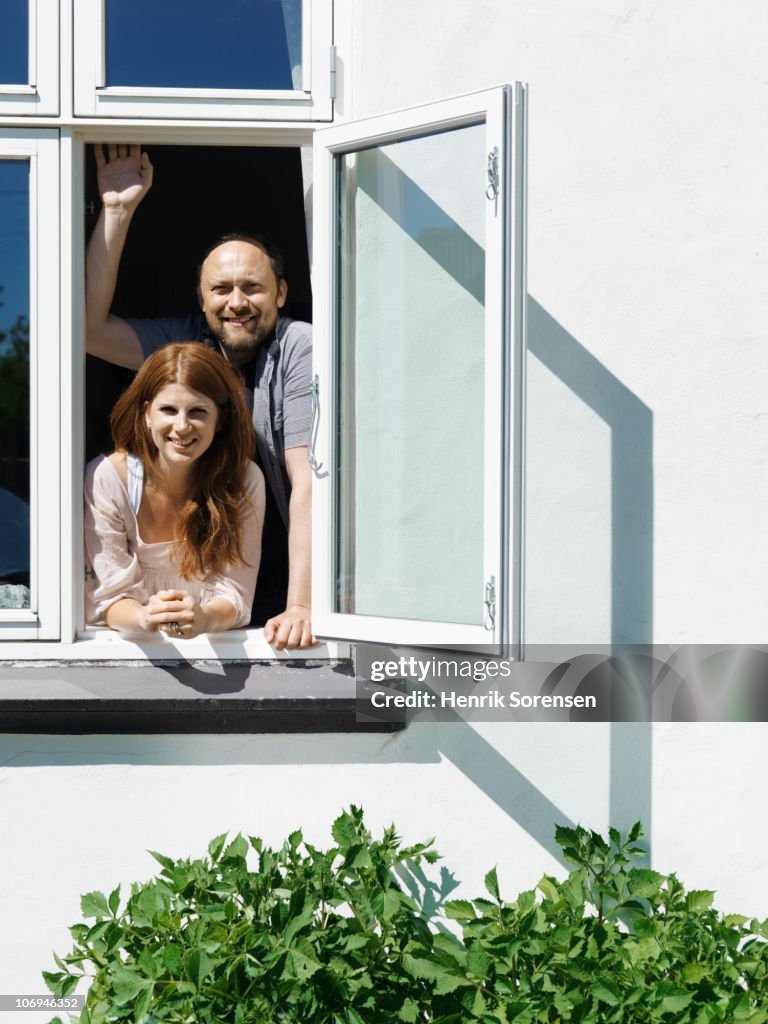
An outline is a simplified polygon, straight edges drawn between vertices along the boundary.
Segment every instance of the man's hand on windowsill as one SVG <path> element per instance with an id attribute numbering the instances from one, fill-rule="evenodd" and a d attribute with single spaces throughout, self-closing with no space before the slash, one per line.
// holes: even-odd
<path id="1" fill-rule="evenodd" d="M 311 609 L 307 606 L 294 604 L 287 607 L 284 612 L 268 620 L 264 627 L 264 636 L 267 642 L 277 650 L 306 648 L 318 643 L 312 634 L 311 625 Z"/>

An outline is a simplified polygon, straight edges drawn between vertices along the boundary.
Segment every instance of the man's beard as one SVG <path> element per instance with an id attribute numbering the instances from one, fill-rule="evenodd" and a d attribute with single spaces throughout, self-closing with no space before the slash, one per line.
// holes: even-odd
<path id="1" fill-rule="evenodd" d="M 218 344 L 225 357 L 234 365 L 241 365 L 251 360 L 262 343 L 274 333 L 274 325 L 267 329 L 259 320 L 244 336 L 234 342 L 228 338 L 224 327 L 215 328 L 209 323 L 209 327 L 212 336 Z"/>

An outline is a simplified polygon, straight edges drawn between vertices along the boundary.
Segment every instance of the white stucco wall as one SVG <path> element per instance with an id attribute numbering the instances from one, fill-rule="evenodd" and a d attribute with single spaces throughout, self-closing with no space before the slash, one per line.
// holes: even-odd
<path id="1" fill-rule="evenodd" d="M 690 888 L 717 888 L 720 908 L 763 917 L 768 914 L 768 888 L 764 882 L 768 821 L 754 810 L 761 804 L 761 780 L 768 772 L 768 746 L 758 725 L 624 726 L 419 724 L 394 736 L 64 737 L 7 737 L 0 741 L 0 795 L 4 833 L 0 849 L 1 993 L 41 993 L 40 971 L 52 967 L 51 950 L 69 951 L 67 926 L 79 920 L 79 895 L 151 877 L 157 868 L 148 847 L 175 856 L 202 855 L 211 837 L 225 830 L 256 834 L 278 844 L 298 825 L 313 843 L 330 845 L 330 824 L 342 807 L 362 803 L 374 833 L 394 820 L 407 841 L 434 836 L 446 866 L 463 886 L 452 895 L 481 895 L 483 874 L 496 863 L 503 888 L 510 897 L 536 883 L 543 872 L 563 872 L 549 852 L 555 823 L 571 820 L 604 830 L 610 820 L 625 828 L 640 816 L 650 824 L 655 868 L 675 871 Z M 10 1013 L 7 1024 L 38 1019 Z"/>
<path id="2" fill-rule="evenodd" d="M 336 0 L 341 116 L 361 116 L 519 79 L 530 83 L 529 291 L 531 296 L 527 619 L 529 640 L 651 639 L 661 642 L 764 640 L 768 429 L 765 260 L 768 215 L 766 90 L 767 8 L 755 0 L 728 9 L 713 0 L 668 3 L 435 0 L 381 4 Z M 362 803 L 375 830 L 394 819 L 409 841 L 435 833 L 447 866 L 476 894 L 488 867 L 495 862 L 509 894 L 557 868 L 547 848 L 556 821 L 579 820 L 595 828 L 651 821 L 654 867 L 675 870 L 690 887 L 716 888 L 722 909 L 768 915 L 762 781 L 768 772 L 768 746 L 764 725 L 691 726 L 425 725 L 391 737 L 362 736 L 3 738 L 0 747 L 0 930 L 0 991 L 37 992 L 52 949 L 66 951 L 81 892 L 148 877 L 155 867 L 145 848 L 193 856 L 220 830 L 244 830 L 277 842 L 299 824 L 315 842 L 327 842 L 331 819 L 350 802 Z"/>
<path id="3" fill-rule="evenodd" d="M 768 155 L 767 87 L 768 8 L 758 0 L 727 7 L 712 0 L 659 3 L 654 0 L 581 0 L 577 3 L 475 0 L 369 3 L 338 0 L 336 14 L 345 88 L 343 117 L 359 117 L 516 80 L 529 82 L 529 290 L 532 301 L 529 390 L 527 617 L 529 641 L 639 640 L 661 642 L 745 642 L 762 638 L 768 605 L 764 583 L 768 559 L 763 533 L 768 506 L 767 287 L 768 186 L 761 170 Z M 556 362 L 556 372 L 540 363 L 543 353 Z"/>

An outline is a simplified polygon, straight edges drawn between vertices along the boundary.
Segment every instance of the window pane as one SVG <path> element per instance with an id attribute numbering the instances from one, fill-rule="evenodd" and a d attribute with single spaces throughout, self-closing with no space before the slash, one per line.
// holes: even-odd
<path id="1" fill-rule="evenodd" d="M 0 160 L 0 319 L 0 524 L 0 607 L 29 607 L 29 451 L 29 164 L 20 160 Z"/>
<path id="2" fill-rule="evenodd" d="M 29 42 L 28 38 L 29 0 L 3 0 L 0 21 L 0 84 L 24 84 L 29 81 L 28 66 L 28 54 Z"/>
<path id="3" fill-rule="evenodd" d="M 336 157 L 341 218 L 338 256 L 340 289 L 339 346 L 339 474 L 337 482 L 337 612 L 473 624 L 482 623 L 484 486 L 484 409 L 485 127 L 478 124 Z"/>
<path id="4" fill-rule="evenodd" d="M 301 89 L 301 0 L 162 0 L 106 0 L 107 60 L 107 85 L 188 88 Z"/>

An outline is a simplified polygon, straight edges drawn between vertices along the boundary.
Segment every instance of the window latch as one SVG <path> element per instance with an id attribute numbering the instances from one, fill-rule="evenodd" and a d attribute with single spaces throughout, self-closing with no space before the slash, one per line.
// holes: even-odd
<path id="1" fill-rule="evenodd" d="M 498 147 L 494 147 L 488 154 L 487 167 L 487 175 L 488 183 L 485 194 L 489 201 L 494 201 L 498 198 L 499 188 Z"/>
<path id="2" fill-rule="evenodd" d="M 495 627 L 496 601 L 496 594 L 495 587 L 496 583 L 495 576 L 491 576 L 485 587 L 484 607 L 485 609 L 483 624 L 486 631 L 493 631 Z"/>
<path id="3" fill-rule="evenodd" d="M 315 449 L 319 424 L 319 375 L 314 375 L 311 386 L 311 422 L 307 455 L 309 464 L 312 470 L 317 473 L 321 468 L 322 464 L 318 462 L 315 453 Z"/>

